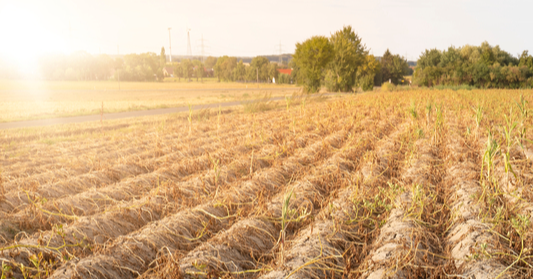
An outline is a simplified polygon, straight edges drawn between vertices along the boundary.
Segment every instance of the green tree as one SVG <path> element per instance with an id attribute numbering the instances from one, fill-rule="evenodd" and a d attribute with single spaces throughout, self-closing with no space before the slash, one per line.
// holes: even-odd
<path id="1" fill-rule="evenodd" d="M 364 58 L 364 61 L 361 66 L 357 69 L 356 78 L 356 85 L 364 91 L 369 91 L 373 89 L 375 81 L 375 77 L 381 70 L 381 65 L 379 61 L 372 55 L 367 54 Z"/>
<path id="2" fill-rule="evenodd" d="M 525 52 L 524 50 L 519 59 L 519 64 L 517 64 L 521 67 L 527 67 L 530 73 L 533 74 L 533 58 L 530 54 L 529 56 L 527 49 Z"/>
<path id="3" fill-rule="evenodd" d="M 388 48 L 381 59 L 381 63 L 382 73 L 383 82 L 388 82 L 389 80 L 393 83 L 396 84 L 400 83 L 403 78 L 408 72 L 409 66 L 406 60 L 398 55 L 399 54 L 393 55 Z"/>
<path id="4" fill-rule="evenodd" d="M 207 57 L 204 63 L 205 67 L 208 69 L 213 69 L 217 62 L 217 58 L 215 57 L 210 56 L 208 57 Z"/>
<path id="5" fill-rule="evenodd" d="M 337 92 L 338 91 L 348 92 L 352 90 L 356 80 L 356 73 L 359 67 L 364 63 L 367 53 L 366 46 L 361 43 L 361 39 L 353 30 L 351 26 L 345 26 L 343 29 L 336 32 L 330 37 L 330 41 L 333 47 L 334 54 L 328 68 L 327 80 L 328 90 Z"/>
<path id="6" fill-rule="evenodd" d="M 275 79 L 278 80 L 279 73 L 278 70 L 278 64 L 276 63 L 270 63 L 268 67 L 268 70 L 269 80 Z"/>
<path id="7" fill-rule="evenodd" d="M 269 78 L 269 66 L 270 62 L 269 61 L 266 57 L 258 56 L 253 58 L 250 64 L 250 66 L 254 69 L 256 76 L 255 74 L 255 78 L 251 79 L 257 81 L 267 81 Z"/>
<path id="8" fill-rule="evenodd" d="M 224 81 L 232 81 L 233 79 L 233 70 L 237 65 L 237 59 L 234 57 L 224 56 L 219 58 L 218 58 L 216 63 L 214 67 L 215 73 L 217 76 L 219 81 L 223 80 Z"/>
<path id="9" fill-rule="evenodd" d="M 195 67 L 195 71 L 194 72 L 198 82 L 198 78 L 200 78 L 202 83 L 203 81 L 204 73 L 205 73 L 204 69 L 204 65 L 201 61 L 197 60 L 194 60 L 193 63 Z"/>
<path id="10" fill-rule="evenodd" d="M 158 81 L 164 81 L 164 78 L 165 76 L 162 69 L 160 68 L 156 70 L 156 74 L 155 72 Z"/>
<path id="11" fill-rule="evenodd" d="M 517 88 L 529 86 L 532 73 L 531 67 L 528 67 L 532 61 L 528 65 L 528 55 L 526 51 L 518 58 L 514 57 L 505 51 L 501 50 L 499 46 L 491 46 L 488 42 L 484 42 L 479 46 L 466 45 L 459 48 L 451 47 L 444 51 L 440 51 L 435 49 L 427 50 L 420 56 L 413 77 L 416 84 L 424 86 L 447 85 L 466 85 L 487 88 Z"/>
<path id="12" fill-rule="evenodd" d="M 175 66 L 174 71 L 174 75 L 178 77 L 178 81 L 181 81 L 181 78 L 184 77 L 182 68 L 180 63 L 176 63 Z"/>
<path id="13" fill-rule="evenodd" d="M 298 72 L 299 77 L 298 81 L 303 85 L 306 92 L 316 92 L 320 90 L 320 86 L 326 67 L 333 57 L 334 55 L 334 50 L 332 45 L 326 37 L 322 36 L 315 36 L 301 43 L 296 43 L 296 50 L 293 59 L 299 69 Z"/>
<path id="14" fill-rule="evenodd" d="M 245 80 L 248 81 L 256 81 L 256 69 L 254 67 L 250 66 L 249 67 L 245 67 L 246 71 L 246 76 Z"/>
<path id="15" fill-rule="evenodd" d="M 288 67 L 291 69 L 292 69 L 290 76 L 290 80 L 295 82 L 298 84 L 303 84 L 303 79 L 300 78 L 299 72 L 299 68 L 293 58 L 289 63 Z"/>
<path id="16" fill-rule="evenodd" d="M 236 81 L 246 81 L 247 77 L 246 72 L 246 67 L 241 59 L 238 64 L 236 66 L 233 73 L 234 77 L 232 78 Z"/>
<path id="17" fill-rule="evenodd" d="M 183 59 L 180 64 L 183 77 L 188 81 L 190 81 L 190 79 L 192 76 L 193 70 L 193 66 L 190 60 L 188 59 Z"/>
<path id="18" fill-rule="evenodd" d="M 166 61 L 165 48 L 163 47 L 161 48 L 160 59 L 160 68 L 163 69 L 166 65 Z"/>

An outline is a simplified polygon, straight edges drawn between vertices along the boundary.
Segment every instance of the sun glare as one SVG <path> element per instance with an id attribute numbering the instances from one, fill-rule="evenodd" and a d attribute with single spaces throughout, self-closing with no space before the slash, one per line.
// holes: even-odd
<path id="1" fill-rule="evenodd" d="M 64 37 L 65 30 L 55 30 L 51 28 L 45 18 L 29 10 L 19 6 L 9 4 L 0 9 L 0 34 L 1 38 L 0 51 L 0 57 L 17 66 L 20 71 L 26 74 L 36 74 L 38 57 L 47 53 L 70 53 L 69 43 Z M 64 29 L 68 30 L 68 26 Z"/>

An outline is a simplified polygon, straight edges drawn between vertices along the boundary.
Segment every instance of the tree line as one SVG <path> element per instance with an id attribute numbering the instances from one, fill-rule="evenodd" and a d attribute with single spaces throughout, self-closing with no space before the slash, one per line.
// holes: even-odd
<path id="1" fill-rule="evenodd" d="M 329 36 L 314 36 L 297 44 L 292 60 L 282 64 L 271 62 L 264 56 L 252 57 L 248 64 L 236 57 L 225 56 L 219 57 L 207 57 L 204 62 L 197 59 L 182 59 L 178 62 L 169 63 L 163 47 L 159 55 L 151 52 L 113 57 L 104 54 L 95 56 L 83 51 L 73 53 L 69 55 L 48 55 L 40 59 L 39 64 L 43 79 L 54 80 L 101 80 L 118 79 L 128 81 L 149 81 L 162 80 L 170 74 L 176 78 L 203 80 L 206 77 L 215 77 L 220 81 L 245 82 L 271 82 L 275 79 L 277 83 L 296 83 L 302 86 L 306 92 L 318 92 L 323 85 L 331 92 L 350 92 L 357 88 L 364 90 L 371 90 L 373 86 L 388 82 L 396 84 L 406 84 L 405 76 L 413 74 L 414 83 L 421 86 L 433 86 L 440 85 L 449 86 L 466 85 L 481 88 L 516 88 L 533 87 L 533 58 L 526 50 L 518 57 L 485 42 L 478 46 L 451 47 L 446 50 L 429 49 L 421 54 L 415 66 L 409 64 L 405 58 L 388 50 L 380 57 L 374 57 L 358 35 L 354 31 L 351 26 L 346 26 Z M 9 67 L 0 65 L 0 77 L 9 78 L 17 77 Z M 293 70 L 289 76 L 278 72 L 285 67 Z"/>
<path id="2" fill-rule="evenodd" d="M 39 64 L 43 79 L 51 80 L 99 80 L 118 79 L 126 81 L 149 81 L 162 80 L 170 75 L 168 69 L 172 69 L 170 74 L 179 79 L 183 78 L 187 80 L 201 80 L 205 77 L 215 76 L 220 81 L 259 82 L 272 82 L 275 78 L 277 83 L 289 83 L 292 77 L 278 72 L 279 67 L 277 63 L 271 63 L 266 57 L 260 56 L 254 57 L 251 62 L 245 64 L 242 60 L 238 61 L 236 57 L 223 56 L 218 58 L 210 56 L 206 58 L 204 62 L 196 59 L 182 59 L 178 62 L 168 63 L 164 48 L 162 48 L 160 55 L 150 52 L 138 54 L 130 54 L 114 58 L 104 54 L 95 56 L 83 51 L 77 52 L 70 55 L 49 55 L 41 58 Z"/>
<path id="3" fill-rule="evenodd" d="M 526 50 L 517 58 L 505 51 L 501 50 L 499 46 L 491 46 L 487 41 L 478 46 L 473 46 L 467 45 L 458 48 L 450 47 L 446 50 L 442 51 L 436 49 L 426 50 L 421 55 L 419 59 L 413 76 L 415 83 L 422 86 L 451 85 L 467 85 L 480 88 L 516 88 L 533 87 L 533 58 Z"/>
<path id="4" fill-rule="evenodd" d="M 323 85 L 331 92 L 351 92 L 356 88 L 360 88 L 365 91 L 372 90 L 375 84 L 380 85 L 385 81 L 397 84 L 403 82 L 403 76 L 409 74 L 410 69 L 406 59 L 391 53 L 388 49 L 380 60 L 370 54 L 366 46 L 362 43 L 362 39 L 355 33 L 351 26 L 347 26 L 328 37 L 323 36 L 315 36 L 296 44 L 296 51 L 290 64 L 293 68 L 293 78 L 308 92 L 318 92 Z"/>
<path id="5" fill-rule="evenodd" d="M 265 57 L 260 56 L 254 57 L 249 65 L 245 65 L 242 60 L 238 61 L 236 57 L 223 56 L 219 58 L 214 66 L 215 75 L 219 81 L 229 81 L 252 82 L 272 82 L 274 78 L 278 84 L 280 75 L 278 70 L 281 67 L 276 63 L 272 63 Z"/>
<path id="6" fill-rule="evenodd" d="M 154 53 L 129 54 L 122 57 L 113 58 L 105 54 L 94 56 L 84 51 L 80 51 L 67 55 L 49 55 L 42 57 L 39 61 L 40 72 L 43 78 L 49 80 L 101 80 L 118 79 L 128 81 L 152 81 L 163 78 L 163 73 L 162 69 L 165 65 L 166 61 L 162 62 L 161 57 Z"/>

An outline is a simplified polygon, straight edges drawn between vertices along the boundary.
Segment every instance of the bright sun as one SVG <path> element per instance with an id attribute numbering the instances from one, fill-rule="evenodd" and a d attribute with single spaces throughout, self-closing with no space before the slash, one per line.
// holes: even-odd
<path id="1" fill-rule="evenodd" d="M 68 40 L 66 40 L 62 34 L 61 30 L 55 30 L 48 26 L 46 19 L 23 7 L 11 4 L 0 7 L 0 55 L 9 62 L 15 64 L 21 72 L 28 74 L 32 74 L 36 73 L 38 57 L 46 53 L 70 53 Z"/>

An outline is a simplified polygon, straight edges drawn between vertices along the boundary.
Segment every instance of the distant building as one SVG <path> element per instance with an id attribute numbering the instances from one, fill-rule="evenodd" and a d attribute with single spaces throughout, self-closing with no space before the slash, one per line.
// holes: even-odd
<path id="1" fill-rule="evenodd" d="M 284 74 L 291 75 L 292 71 L 292 69 L 278 69 L 278 71 L 280 74 Z"/>
<path id="2" fill-rule="evenodd" d="M 173 67 L 169 66 L 167 66 L 163 68 L 163 73 L 165 77 L 174 77 L 174 71 Z"/>

